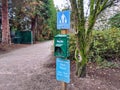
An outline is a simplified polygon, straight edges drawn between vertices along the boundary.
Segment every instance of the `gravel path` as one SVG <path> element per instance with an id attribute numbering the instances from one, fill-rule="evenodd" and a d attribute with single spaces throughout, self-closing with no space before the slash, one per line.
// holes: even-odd
<path id="1" fill-rule="evenodd" d="M 0 55 L 0 90 L 62 90 L 61 87 L 61 82 L 57 81 L 55 77 L 55 57 L 53 57 L 52 50 L 53 41 L 48 41 L 48 42 L 44 42 L 26 47 L 20 49 L 14 50 L 13 51 L 6 54 L 4 54 Z M 120 90 L 120 69 L 98 69 L 94 67 L 91 68 L 92 64 L 89 68 L 88 66 L 87 77 L 85 78 L 77 78 L 75 75 L 75 64 L 76 63 L 72 62 L 71 67 L 71 81 L 67 86 L 67 90 Z"/>
<path id="2" fill-rule="evenodd" d="M 55 90 L 55 87 L 53 87 L 52 83 L 54 83 L 54 85 L 58 85 L 57 81 L 55 79 L 55 68 L 53 68 L 55 65 L 54 57 L 52 57 L 52 49 L 51 49 L 53 42 L 51 41 L 47 41 L 49 42 L 45 42 L 34 45 L 29 46 L 25 48 L 18 49 L 6 54 L 0 55 L 0 90 Z"/>

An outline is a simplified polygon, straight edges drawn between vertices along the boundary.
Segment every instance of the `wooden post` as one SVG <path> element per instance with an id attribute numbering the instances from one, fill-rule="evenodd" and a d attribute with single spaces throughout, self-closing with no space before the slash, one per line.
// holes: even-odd
<path id="1" fill-rule="evenodd" d="M 68 30 L 67 29 L 65 30 L 61 30 L 61 34 L 68 34 Z"/>
<path id="2" fill-rule="evenodd" d="M 64 82 L 62 82 L 62 90 L 67 90 L 67 84 Z"/>
<path id="3" fill-rule="evenodd" d="M 62 90 L 67 90 L 67 84 L 64 82 L 62 82 Z M 61 30 L 61 34 L 68 34 L 68 30 L 67 29 L 65 30 Z"/>

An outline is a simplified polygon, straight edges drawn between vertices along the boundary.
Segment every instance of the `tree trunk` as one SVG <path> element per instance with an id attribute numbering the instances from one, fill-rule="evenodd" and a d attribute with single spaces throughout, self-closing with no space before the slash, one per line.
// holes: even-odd
<path id="1" fill-rule="evenodd" d="M 89 51 L 92 41 L 92 30 L 96 20 L 99 14 L 108 7 L 112 5 L 114 0 L 90 0 L 89 4 L 90 8 L 90 13 L 88 17 L 88 20 L 84 18 L 86 17 L 84 13 L 84 0 L 70 0 L 73 14 L 74 20 L 73 18 L 74 22 L 74 27 L 76 28 L 74 28 L 76 32 L 76 40 L 77 40 L 76 42 L 77 46 L 76 46 L 77 48 L 75 52 L 76 66 L 76 75 L 79 77 L 84 77 L 86 76 L 86 72 L 87 58 Z M 88 25 L 86 25 L 84 24 L 88 23 Z"/>
<path id="2" fill-rule="evenodd" d="M 9 27 L 9 22 L 8 9 L 8 0 L 2 0 L 2 43 L 4 44 L 8 44 L 6 45 L 11 44 L 10 30 Z"/>
<path id="3" fill-rule="evenodd" d="M 79 50 L 79 52 L 82 52 L 77 54 L 78 56 L 77 55 L 78 59 L 76 62 L 76 75 L 79 77 L 84 77 L 82 78 L 86 77 L 86 69 L 87 61 L 87 57 L 86 53 L 84 53 Z"/>
<path id="4" fill-rule="evenodd" d="M 33 43 L 35 43 L 35 35 L 36 37 L 35 32 L 36 26 L 36 22 L 37 14 L 36 16 L 31 18 L 31 30 L 33 34 Z"/>
<path id="5" fill-rule="evenodd" d="M 80 62 L 76 62 L 76 74 L 78 77 L 82 77 L 82 78 L 86 77 L 86 64 L 82 65 L 82 63 Z"/>
<path id="6" fill-rule="evenodd" d="M 81 27 L 76 35 L 76 49 L 77 47 L 75 54 L 75 59 L 77 60 L 76 63 L 76 75 L 79 77 L 86 77 L 86 70 L 87 60 L 87 56 L 86 43 L 85 37 L 83 37 L 79 34 L 84 33 L 80 31 L 84 30 L 84 27 L 82 27 L 82 29 Z"/>

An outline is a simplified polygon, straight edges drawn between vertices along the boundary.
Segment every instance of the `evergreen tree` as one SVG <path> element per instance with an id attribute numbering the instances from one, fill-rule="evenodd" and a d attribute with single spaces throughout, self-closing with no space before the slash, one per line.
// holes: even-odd
<path id="1" fill-rule="evenodd" d="M 6 45 L 11 44 L 10 32 L 9 23 L 8 9 L 8 0 L 2 0 L 2 43 L 4 44 L 8 44 Z"/>
<path id="2" fill-rule="evenodd" d="M 51 33 L 51 39 L 53 37 L 58 33 L 60 32 L 58 31 L 57 31 L 56 27 L 57 23 L 56 24 L 57 20 L 57 16 L 56 18 L 57 12 L 54 5 L 53 0 L 48 0 L 49 2 L 49 7 L 48 5 L 49 9 L 49 14 L 50 16 L 48 20 L 49 26 Z"/>
<path id="3" fill-rule="evenodd" d="M 28 27 L 32 26 L 31 27 L 32 32 L 33 30 L 34 40 L 47 39 L 51 39 L 51 37 L 53 37 L 56 32 L 56 11 L 54 7 L 53 0 L 27 0 L 22 2 L 24 3 L 16 6 L 15 5 L 14 3 L 14 7 L 16 7 L 15 10 L 14 8 L 15 16 L 13 20 L 13 27 L 16 27 L 20 29 L 18 30 L 25 30 L 27 25 L 27 27 Z M 30 28 L 29 29 L 30 31 Z"/>

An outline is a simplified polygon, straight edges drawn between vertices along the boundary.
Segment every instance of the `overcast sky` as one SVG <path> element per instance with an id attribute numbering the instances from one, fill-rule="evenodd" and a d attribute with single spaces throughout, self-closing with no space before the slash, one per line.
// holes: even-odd
<path id="1" fill-rule="evenodd" d="M 69 0 L 54 0 L 55 7 L 56 6 L 58 6 L 62 11 L 63 7 L 61 6 L 63 6 L 67 3 L 69 3 Z M 88 6 L 89 0 L 84 0 L 84 5 L 85 15 L 87 11 L 87 15 L 88 13 Z"/>
<path id="2" fill-rule="evenodd" d="M 56 6 L 58 6 L 61 10 L 65 4 L 70 2 L 68 1 L 70 0 L 54 0 L 55 7 Z"/>
<path id="3" fill-rule="evenodd" d="M 62 3 L 66 0 L 54 0 L 55 5 L 60 5 L 65 3 Z"/>

